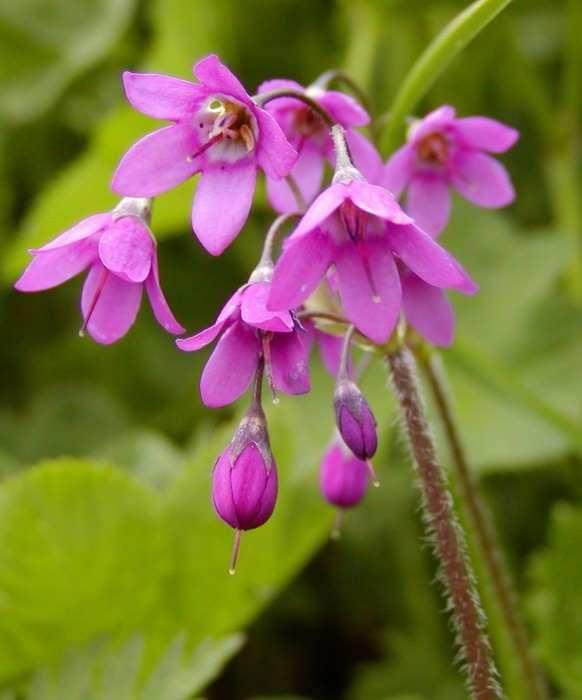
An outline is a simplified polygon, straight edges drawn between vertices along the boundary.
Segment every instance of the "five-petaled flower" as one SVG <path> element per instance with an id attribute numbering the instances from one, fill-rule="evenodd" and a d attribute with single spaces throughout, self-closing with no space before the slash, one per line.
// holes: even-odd
<path id="1" fill-rule="evenodd" d="M 409 131 L 408 142 L 392 155 L 386 165 L 381 181 L 397 197 L 407 190 L 406 210 L 420 227 L 433 236 L 438 235 L 447 225 L 450 215 L 450 187 L 456 189 L 464 198 L 477 205 L 488 208 L 502 207 L 512 202 L 515 195 L 509 175 L 503 166 L 487 153 L 503 153 L 515 144 L 520 135 L 517 131 L 495 120 L 480 116 L 456 118 L 454 108 L 442 105 L 424 118 L 413 123 Z"/>
<path id="2" fill-rule="evenodd" d="M 14 286 L 20 291 L 28 292 L 42 291 L 60 285 L 86 269 L 90 270 L 82 290 L 81 307 L 84 321 L 82 331 L 86 331 L 98 343 L 111 344 L 125 335 L 134 322 L 139 309 L 144 286 L 148 295 L 153 312 L 159 324 L 172 334 L 182 334 L 184 330 L 173 316 L 160 287 L 155 241 L 146 223 L 150 204 L 148 200 L 125 198 L 112 212 L 95 214 L 81 221 L 44 246 L 30 251 L 34 257 Z"/>
<path id="3" fill-rule="evenodd" d="M 142 138 L 125 154 L 114 175 L 112 186 L 114 191 L 124 195 L 151 197 L 167 191 L 201 171 L 202 176 L 197 186 L 192 212 L 193 231 L 207 251 L 214 255 L 220 255 L 239 233 L 248 217 L 255 188 L 256 174 L 259 167 L 271 178 L 279 179 L 288 174 L 295 162 L 297 155 L 273 117 L 265 110 L 256 105 L 240 82 L 215 55 L 210 55 L 195 64 L 194 72 L 199 84 L 164 75 L 125 72 L 123 78 L 126 95 L 132 106 L 146 115 L 174 123 Z"/>

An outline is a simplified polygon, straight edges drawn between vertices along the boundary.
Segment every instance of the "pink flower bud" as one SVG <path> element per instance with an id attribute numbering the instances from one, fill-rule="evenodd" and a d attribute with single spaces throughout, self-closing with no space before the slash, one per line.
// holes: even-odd
<path id="1" fill-rule="evenodd" d="M 354 382 L 348 379 L 342 379 L 337 385 L 334 395 L 334 404 L 337 427 L 345 443 L 357 458 L 364 460 L 370 459 L 375 453 L 377 448 L 377 440 L 376 421 L 367 402 L 362 393 Z"/>
<path id="2" fill-rule="evenodd" d="M 370 475 L 369 467 L 366 462 L 355 457 L 350 453 L 338 442 L 334 442 L 325 454 L 322 460 L 320 470 L 320 488 L 325 499 L 331 504 L 343 509 L 354 507 L 361 501 L 365 494 Z"/>

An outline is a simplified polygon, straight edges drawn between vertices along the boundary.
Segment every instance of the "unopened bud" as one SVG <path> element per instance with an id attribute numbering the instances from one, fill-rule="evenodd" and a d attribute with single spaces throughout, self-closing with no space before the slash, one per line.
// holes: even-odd
<path id="1" fill-rule="evenodd" d="M 366 462 L 357 458 L 336 441 L 329 447 L 322 460 L 320 470 L 320 486 L 323 496 L 329 503 L 342 509 L 351 508 L 357 505 L 364 497 L 370 476 L 369 468 Z"/>
<path id="2" fill-rule="evenodd" d="M 377 447 L 377 438 L 376 421 L 368 404 L 362 393 L 355 383 L 347 378 L 343 378 L 338 382 L 334 395 L 334 404 L 337 427 L 343 440 L 356 457 L 362 460 L 368 460 L 375 454 Z"/>

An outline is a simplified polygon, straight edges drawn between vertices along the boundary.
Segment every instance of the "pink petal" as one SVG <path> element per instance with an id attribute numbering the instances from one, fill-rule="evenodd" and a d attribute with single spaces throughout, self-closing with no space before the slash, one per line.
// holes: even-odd
<path id="1" fill-rule="evenodd" d="M 101 261 L 108 269 L 119 277 L 129 282 L 143 282 L 150 273 L 151 261 L 154 251 L 154 242 L 148 230 L 141 220 L 133 216 L 126 216 L 117 220 L 104 231 L 99 241 L 99 254 Z"/>
<path id="2" fill-rule="evenodd" d="M 52 250 L 36 253 L 34 258 L 29 264 L 15 285 L 16 290 L 23 292 L 35 292 L 52 288 L 67 281 L 91 265 L 97 257 L 97 245 L 95 241 L 82 240 L 73 244 Z"/>
<path id="3" fill-rule="evenodd" d="M 118 340 L 125 335 L 134 322 L 138 312 L 141 300 L 143 284 L 126 282 L 107 270 L 99 261 L 91 269 L 83 287 L 81 302 L 83 317 L 86 322 L 86 330 L 95 341 L 102 344 L 110 344 Z"/>
<path id="4" fill-rule="evenodd" d="M 257 147 L 257 161 L 268 177 L 278 180 L 282 178 L 290 172 L 297 159 L 297 153 L 286 137 L 281 128 L 270 113 L 263 109 L 257 107 L 254 112 L 258 122 L 259 136 Z"/>
<path id="5" fill-rule="evenodd" d="M 197 187 L 192 210 L 192 224 L 194 232 L 205 249 L 213 255 L 220 255 L 240 232 L 248 217 L 255 188 L 256 176 L 255 161 L 251 158 L 246 158 L 235 163 L 212 163 L 205 168 Z"/>
<path id="6" fill-rule="evenodd" d="M 244 322 L 256 328 L 268 331 L 283 333 L 287 333 L 293 330 L 294 326 L 294 322 L 291 314 L 287 311 L 280 312 L 267 310 L 266 305 L 270 290 L 270 284 L 265 282 L 249 284 L 242 293 L 241 302 L 241 317 Z"/>
<path id="7" fill-rule="evenodd" d="M 383 172 L 380 176 L 380 184 L 387 188 L 397 199 L 400 196 L 410 180 L 414 171 L 414 165 L 415 161 L 414 148 L 409 144 L 405 144 L 390 157 L 385 166 Z"/>
<path id="8" fill-rule="evenodd" d="M 315 94 L 314 96 L 318 103 L 328 111 L 335 121 L 345 127 L 357 127 L 367 125 L 370 121 L 370 117 L 366 110 L 352 97 L 341 92 L 330 90 L 325 92 L 320 96 Z"/>
<path id="9" fill-rule="evenodd" d="M 217 55 L 211 54 L 196 63 L 194 67 L 194 73 L 197 79 L 207 87 L 210 91 L 233 96 L 247 104 L 251 103 L 250 97 L 246 90 L 236 76 L 223 64 L 222 64 Z"/>
<path id="10" fill-rule="evenodd" d="M 455 122 L 455 130 L 462 138 L 465 146 L 475 149 L 480 149 L 492 152 L 502 152 L 506 151 L 514 145 L 520 136 L 518 131 L 496 120 L 490 118 L 477 116 L 458 119 Z"/>
<path id="11" fill-rule="evenodd" d="M 149 116 L 160 119 L 178 120 L 192 113 L 200 102 L 205 98 L 207 91 L 199 85 L 171 76 L 159 74 L 133 73 L 125 70 L 122 77 L 125 94 L 131 105 L 140 112 Z"/>
<path id="12" fill-rule="evenodd" d="M 336 376 L 339 370 L 343 341 L 342 337 L 329 334 L 317 329 L 315 333 L 321 357 L 325 367 L 330 374 Z"/>
<path id="13" fill-rule="evenodd" d="M 461 195 L 474 204 L 488 208 L 502 207 L 512 202 L 515 197 L 515 193 L 510 179 L 505 167 L 493 158 L 485 154 L 472 151 L 465 151 L 459 155 L 456 165 L 456 169 L 452 174 L 452 182 Z"/>
<path id="14" fill-rule="evenodd" d="M 393 251 L 405 264 L 409 268 L 427 283 L 437 287 L 455 289 L 467 294 L 475 293 L 478 288 L 456 260 L 427 234 L 414 225 L 402 226 L 388 225 L 387 230 L 389 244 Z"/>
<path id="15" fill-rule="evenodd" d="M 270 341 L 272 379 L 275 389 L 290 394 L 303 394 L 310 391 L 310 383 L 308 358 L 310 343 L 306 333 L 297 331 L 286 334 L 275 334 Z"/>
<path id="16" fill-rule="evenodd" d="M 177 335 L 185 332 L 185 330 L 178 322 L 174 316 L 166 300 L 160 285 L 157 257 L 154 251 L 151 261 L 151 270 L 149 275 L 145 282 L 145 287 L 155 318 L 162 327 L 170 333 Z"/>
<path id="17" fill-rule="evenodd" d="M 295 81 L 286 79 L 272 79 L 263 82 L 258 86 L 257 94 L 261 94 L 277 90 L 295 90 L 300 92 L 304 92 L 305 88 Z"/>
<path id="18" fill-rule="evenodd" d="M 212 407 L 219 407 L 231 403 L 243 394 L 249 386 L 255 372 L 260 352 L 260 344 L 255 332 L 237 321 L 227 329 L 221 338 L 203 370 L 200 386 L 202 400 L 205 405 Z"/>
<path id="19" fill-rule="evenodd" d="M 328 235 L 320 230 L 316 230 L 312 233 L 298 239 L 291 239 L 277 263 L 274 272 L 267 308 L 288 310 L 299 306 L 315 289 L 331 263 L 335 248 Z"/>
<path id="20" fill-rule="evenodd" d="M 192 128 L 186 124 L 176 124 L 158 130 L 147 135 L 134 144 L 123 157 L 114 174 L 111 186 L 114 192 L 128 196 L 151 197 L 167 191 L 191 177 L 200 167 L 199 159 L 189 160 L 198 147 L 197 138 Z"/>
<path id="21" fill-rule="evenodd" d="M 374 145 L 359 132 L 348 130 L 346 134 L 347 143 L 355 165 L 368 181 L 374 183 L 379 179 L 382 169 L 382 162 L 381 157 Z"/>
<path id="22" fill-rule="evenodd" d="M 455 117 L 455 109 L 449 105 L 444 105 L 427 114 L 424 118 L 413 124 L 411 131 L 410 143 L 416 143 L 428 134 L 449 129 L 453 124 Z"/>
<path id="23" fill-rule="evenodd" d="M 377 186 L 362 180 L 353 180 L 347 186 L 349 198 L 358 208 L 395 224 L 408 224 L 413 221 L 402 209 L 389 191 L 383 187 Z"/>
<path id="24" fill-rule="evenodd" d="M 401 292 L 398 272 L 391 252 L 386 242 L 380 239 L 374 239 L 365 242 L 365 252 L 375 289 L 373 290 L 362 258 L 355 245 L 351 242 L 345 244 L 338 252 L 335 262 L 342 304 L 349 320 L 365 335 L 377 343 L 383 343 L 387 341 L 397 322 L 400 312 Z"/>
<path id="25" fill-rule="evenodd" d="M 323 175 L 324 163 L 321 153 L 311 142 L 307 141 L 299 152 L 299 156 L 290 174 L 298 185 L 306 203 L 310 203 L 319 192 Z M 270 202 L 275 210 L 279 213 L 295 212 L 299 208 L 294 196 L 285 179 L 277 180 L 267 177 L 267 192 Z"/>
<path id="26" fill-rule="evenodd" d="M 44 252 L 64 247 L 85 239 L 99 232 L 112 221 L 112 216 L 110 212 L 92 215 L 86 218 L 71 227 L 51 241 L 40 247 L 30 252 Z"/>
<path id="27" fill-rule="evenodd" d="M 401 270 L 402 296 L 402 305 L 407 322 L 417 330 L 426 340 L 435 345 L 448 348 L 452 343 L 454 334 L 455 316 L 452 306 L 444 291 L 426 283 L 413 273 L 407 270 Z"/>
<path id="28" fill-rule="evenodd" d="M 192 336 L 185 338 L 180 338 L 175 341 L 180 350 L 187 352 L 194 352 L 212 343 L 221 332 L 226 324 L 226 321 L 216 321 L 213 325 Z"/>
<path id="29" fill-rule="evenodd" d="M 448 184 L 444 178 L 437 173 L 422 174 L 418 173 L 411 179 L 408 191 L 406 209 L 418 227 L 433 237 L 437 236 L 445 229 L 450 217 L 450 196 Z"/>
<path id="30" fill-rule="evenodd" d="M 347 187 L 342 184 L 335 184 L 327 188 L 318 196 L 302 218 L 298 226 L 293 233 L 293 238 L 297 238 L 309 233 L 323 223 L 325 219 L 331 215 L 349 196 Z"/>

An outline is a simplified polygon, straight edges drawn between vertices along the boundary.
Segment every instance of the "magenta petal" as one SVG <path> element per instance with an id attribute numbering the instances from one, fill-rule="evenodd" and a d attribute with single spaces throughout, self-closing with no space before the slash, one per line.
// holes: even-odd
<path id="1" fill-rule="evenodd" d="M 450 196 L 448 184 L 440 174 L 424 174 L 418 173 L 411 179 L 408 191 L 406 209 L 418 227 L 433 237 L 437 236 L 445 229 L 450 217 Z"/>
<path id="2" fill-rule="evenodd" d="M 413 273 L 404 269 L 401 274 L 402 294 L 403 294 L 402 303 L 404 314 L 408 323 L 416 329 L 426 340 L 435 345 L 443 347 L 447 347 L 452 344 L 454 332 L 455 318 L 453 308 L 444 291 L 426 283 Z"/>
<path id="3" fill-rule="evenodd" d="M 296 90 L 300 92 L 304 92 L 304 87 L 295 81 L 286 79 L 271 79 L 261 83 L 258 88 L 257 93 L 260 94 L 277 90 Z"/>
<path id="4" fill-rule="evenodd" d="M 500 122 L 490 118 L 477 116 L 458 119 L 455 122 L 455 130 L 461 137 L 465 145 L 470 148 L 476 149 L 480 149 L 492 152 L 502 152 L 506 151 L 514 145 L 520 136 L 518 131 Z"/>
<path id="5" fill-rule="evenodd" d="M 389 191 L 382 187 L 377 186 L 361 180 L 353 180 L 347 185 L 349 197 L 358 208 L 371 214 L 396 224 L 408 224 L 413 221 L 402 209 L 393 196 Z"/>
<path id="6" fill-rule="evenodd" d="M 95 241 L 84 240 L 67 246 L 44 252 L 36 253 L 33 259 L 15 284 L 17 290 L 23 292 L 34 292 L 49 289 L 61 284 L 70 279 L 91 265 L 97 257 L 97 246 Z"/>
<path id="7" fill-rule="evenodd" d="M 316 329 L 315 333 L 321 357 L 325 367 L 330 374 L 336 376 L 339 370 L 343 341 L 342 337 L 329 334 Z"/>
<path id="8" fill-rule="evenodd" d="M 310 203 L 319 192 L 323 175 L 324 163 L 321 153 L 311 142 L 307 141 L 301 150 L 298 158 L 290 174 L 294 179 L 298 186 L 306 203 Z M 296 212 L 298 205 L 290 188 L 285 179 L 277 180 L 267 177 L 267 194 L 274 209 L 280 213 Z"/>
<path id="9" fill-rule="evenodd" d="M 198 147 L 196 136 L 192 128 L 186 124 L 176 124 L 158 130 L 147 135 L 134 144 L 123 157 L 114 174 L 111 186 L 114 192 L 128 196 L 151 197 L 167 191 L 191 177 L 200 167 L 199 160 L 189 160 Z"/>
<path id="10" fill-rule="evenodd" d="M 257 161 L 268 177 L 278 180 L 290 173 L 297 159 L 297 152 L 289 142 L 282 130 L 272 115 L 264 109 L 256 108 L 255 113 L 258 122 L 259 136 L 257 147 Z"/>
<path id="11" fill-rule="evenodd" d="M 427 114 L 423 119 L 413 123 L 411 130 L 411 142 L 416 143 L 425 136 L 435 132 L 448 130 L 453 125 L 455 118 L 455 109 L 449 105 L 444 105 Z"/>
<path id="12" fill-rule="evenodd" d="M 249 386 L 255 372 L 260 352 L 260 344 L 255 331 L 236 321 L 223 334 L 204 368 L 201 379 L 200 388 L 202 399 L 205 405 L 212 407 L 219 407 L 231 403 L 243 394 Z"/>
<path id="13" fill-rule="evenodd" d="M 352 97 L 338 91 L 328 90 L 321 95 L 313 94 L 318 103 L 328 111 L 335 121 L 345 127 L 357 127 L 367 125 L 370 121 L 370 117 L 366 110 Z"/>
<path id="14" fill-rule="evenodd" d="M 427 283 L 437 287 L 455 289 L 467 294 L 475 293 L 478 288 L 456 260 L 427 234 L 414 225 L 402 226 L 388 225 L 387 230 L 389 244 L 395 254 L 415 273 Z"/>
<path id="15" fill-rule="evenodd" d="M 382 161 L 380 155 L 374 145 L 359 132 L 348 130 L 346 133 L 346 138 L 355 166 L 364 176 L 370 182 L 377 183 L 382 171 Z"/>
<path id="16" fill-rule="evenodd" d="M 324 275 L 331 262 L 335 247 L 328 235 L 320 230 L 316 230 L 310 234 L 297 239 L 291 239 L 277 263 L 275 268 L 267 307 L 271 309 L 292 309 L 298 306 L 313 292 Z"/>
<path id="17" fill-rule="evenodd" d="M 222 64 L 217 55 L 211 54 L 196 63 L 193 70 L 197 79 L 205 85 L 210 91 L 233 96 L 247 104 L 251 102 L 250 98 L 246 90 L 236 76 L 223 64 Z"/>
<path id="18" fill-rule="evenodd" d="M 194 352 L 208 345 L 216 339 L 216 338 L 222 331 L 227 322 L 225 321 L 216 321 L 213 325 L 192 336 L 185 338 L 180 338 L 175 341 L 179 349 L 186 352 Z"/>
<path id="19" fill-rule="evenodd" d="M 485 154 L 472 151 L 464 151 L 458 158 L 455 169 L 452 174 L 452 182 L 461 195 L 474 204 L 488 208 L 502 207 L 512 202 L 515 197 L 515 193 L 510 179 L 505 167 L 493 158 Z"/>
<path id="20" fill-rule="evenodd" d="M 101 263 L 96 263 L 91 269 L 83 287 L 81 302 L 82 313 L 86 324 L 86 330 L 95 341 L 102 344 L 110 344 L 118 340 L 125 335 L 134 322 L 139 309 L 142 294 L 143 284 L 126 282 L 107 270 Z"/>
<path id="21" fill-rule="evenodd" d="M 135 73 L 125 71 L 122 76 L 125 93 L 128 100 L 133 107 L 140 112 L 154 118 L 173 120 L 178 120 L 195 111 L 196 107 L 205 97 L 207 92 L 202 86 L 171 76 L 157 74 Z"/>
<path id="22" fill-rule="evenodd" d="M 220 255 L 230 244 L 239 233 L 247 220 L 251 206 L 256 183 L 256 170 L 254 162 L 250 157 L 232 164 L 212 163 L 205 168 L 197 187 L 192 210 L 192 224 L 195 234 L 205 249 L 213 255 Z"/>
<path id="23" fill-rule="evenodd" d="M 386 242 L 380 239 L 365 241 L 365 251 L 375 290 L 372 289 L 365 265 L 355 245 L 350 242 L 342 246 L 335 261 L 341 300 L 348 319 L 365 335 L 377 343 L 383 343 L 387 341 L 397 322 L 400 312 L 401 292 L 398 272 L 391 252 Z"/>
<path id="24" fill-rule="evenodd" d="M 71 227 L 51 241 L 40 247 L 30 252 L 45 252 L 66 246 L 83 240 L 97 233 L 110 223 L 112 219 L 112 215 L 108 212 L 93 215 L 86 218 Z"/>
<path id="25" fill-rule="evenodd" d="M 267 282 L 251 283 L 245 288 L 241 296 L 241 317 L 244 322 L 255 327 L 263 330 L 281 333 L 287 333 L 293 330 L 294 326 L 294 321 L 291 315 L 288 311 L 279 311 L 281 312 L 267 310 L 266 305 L 270 290 L 270 286 Z"/>
<path id="26" fill-rule="evenodd" d="M 310 232 L 323 223 L 326 218 L 330 216 L 349 196 L 347 187 L 342 183 L 329 186 L 318 196 L 302 218 L 299 224 L 293 233 L 293 238 L 297 238 Z"/>
<path id="27" fill-rule="evenodd" d="M 145 282 L 145 286 L 154 315 L 158 323 L 168 332 L 176 335 L 184 333 L 185 329 L 180 325 L 174 316 L 161 289 L 157 259 L 155 251 L 151 260 L 151 268 L 150 273 Z"/>
<path id="28" fill-rule="evenodd" d="M 141 220 L 133 216 L 126 216 L 117 220 L 104 231 L 99 241 L 99 254 L 101 261 L 108 269 L 119 277 L 129 282 L 143 282 L 150 273 L 152 256 L 154 252 L 154 243 L 148 230 Z"/>
<path id="29" fill-rule="evenodd" d="M 397 198 L 400 196 L 410 180 L 414 171 L 415 154 L 413 146 L 409 144 L 405 144 L 392 155 L 387 162 L 380 178 L 380 184 L 387 188 Z"/>
<path id="30" fill-rule="evenodd" d="M 302 394 L 310 391 L 310 383 L 308 357 L 310 347 L 310 343 L 307 333 L 296 331 L 288 334 L 275 334 L 270 341 L 271 363 L 272 378 L 275 389 L 290 394 Z"/>

